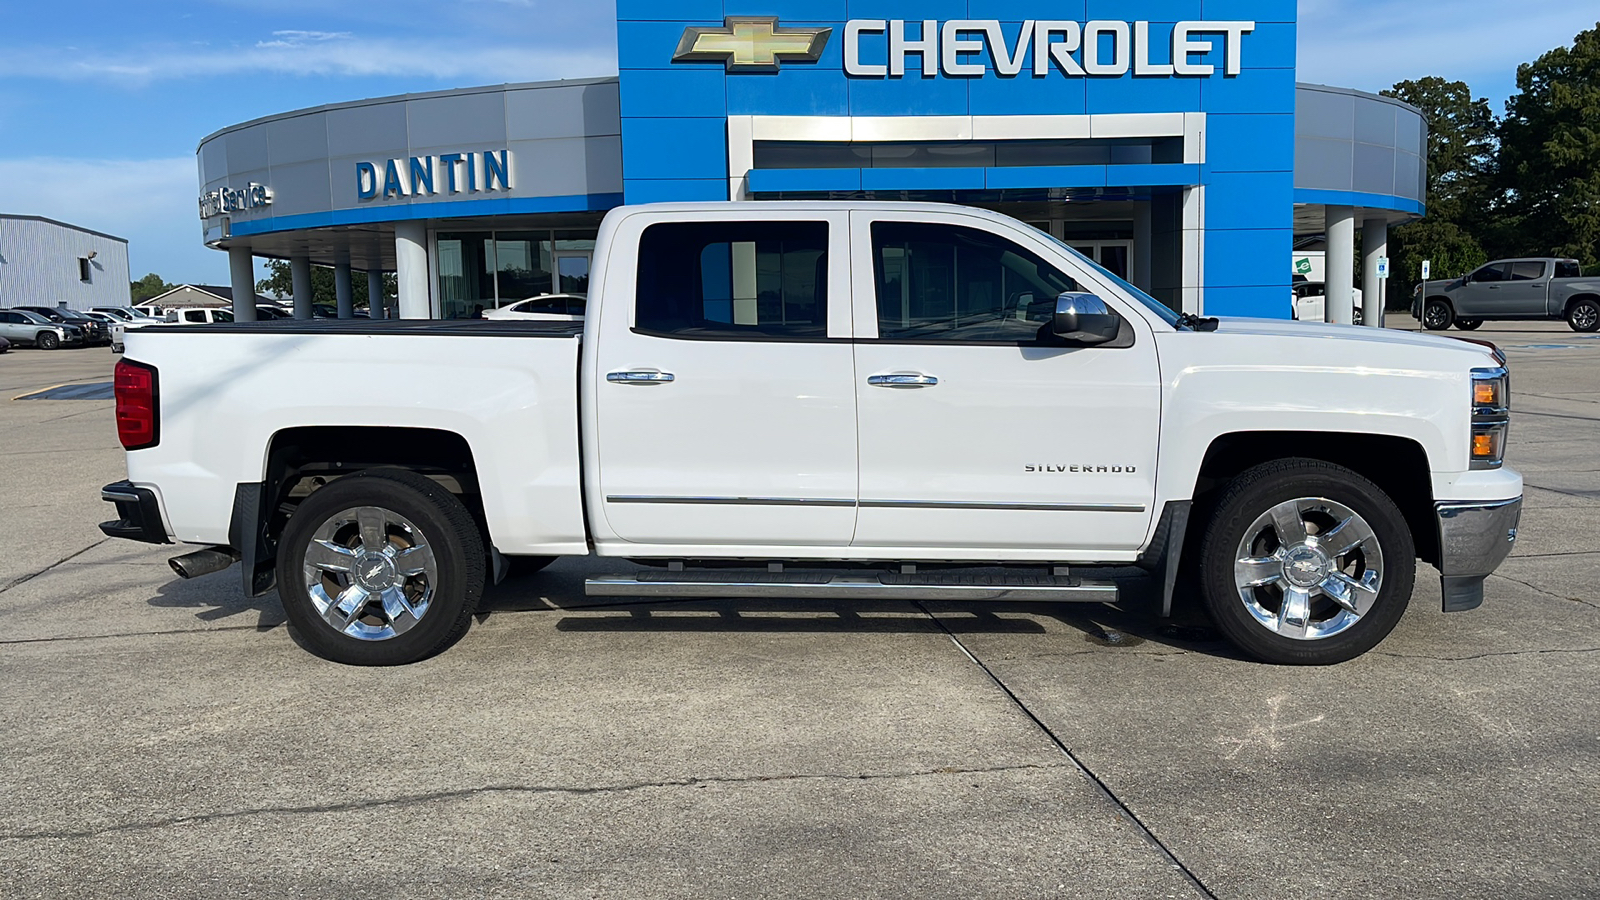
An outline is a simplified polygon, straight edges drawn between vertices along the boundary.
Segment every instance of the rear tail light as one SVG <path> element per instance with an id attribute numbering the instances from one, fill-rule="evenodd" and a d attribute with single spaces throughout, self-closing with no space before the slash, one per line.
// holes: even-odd
<path id="1" fill-rule="evenodd" d="M 159 441 L 159 401 L 157 371 L 154 367 L 122 359 L 115 366 L 113 383 L 116 406 L 116 419 L 119 439 L 126 450 L 135 450 L 156 446 Z"/>

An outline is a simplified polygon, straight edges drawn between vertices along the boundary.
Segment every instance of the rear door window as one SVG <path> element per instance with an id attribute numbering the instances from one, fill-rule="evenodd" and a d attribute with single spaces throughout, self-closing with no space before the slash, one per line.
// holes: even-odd
<path id="1" fill-rule="evenodd" d="M 678 338 L 738 340 L 822 340 L 827 336 L 827 223 L 810 221 L 742 222 L 668 222 L 649 225 L 640 237 L 634 329 L 642 333 Z"/>
<path id="2" fill-rule="evenodd" d="M 1510 271 L 1510 281 L 1528 281 L 1537 280 L 1543 277 L 1546 264 L 1542 261 L 1519 261 L 1511 264 Z"/>
<path id="3" fill-rule="evenodd" d="M 1556 267 L 1555 278 L 1577 278 L 1581 277 L 1581 266 L 1575 261 L 1565 260 L 1556 262 Z"/>

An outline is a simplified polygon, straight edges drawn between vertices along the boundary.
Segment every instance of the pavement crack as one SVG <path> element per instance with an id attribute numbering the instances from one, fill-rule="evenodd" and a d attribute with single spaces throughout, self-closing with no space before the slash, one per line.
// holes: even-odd
<path id="1" fill-rule="evenodd" d="M 1550 654 L 1582 654 L 1600 652 L 1600 647 L 1588 648 L 1550 648 L 1488 652 L 1463 656 L 1439 656 L 1423 654 L 1410 654 L 1386 651 L 1369 651 L 1376 655 L 1402 659 L 1412 659 L 1455 662 L 1479 660 L 1489 658 Z"/>
<path id="2" fill-rule="evenodd" d="M 1555 593 L 1536 586 L 1530 583 L 1504 574 L 1500 572 L 1494 572 L 1491 577 L 1496 577 L 1511 581 L 1550 598 L 1571 602 L 1575 602 L 1593 608 L 1600 609 L 1595 603 L 1578 597 L 1570 597 Z"/>
<path id="3" fill-rule="evenodd" d="M 1206 900 L 1217 900 L 1216 896 L 1130 808 L 1083 762 L 1047 724 L 1026 705 L 996 673 L 980 660 L 942 620 L 930 613 L 922 601 L 913 601 L 917 608 L 934 621 L 959 650 L 993 682 L 1020 712 L 1028 718 L 1070 761 L 1072 766 L 1096 791 L 1101 797 L 1113 806 L 1118 816 L 1130 825 L 1164 858 L 1168 865 L 1190 884 Z"/>
<path id="4" fill-rule="evenodd" d="M 583 796 L 614 794 L 666 788 L 815 781 L 840 781 L 857 782 L 904 779 L 952 775 L 959 776 L 1071 768 L 1068 763 L 1050 764 L 1031 763 L 988 767 L 940 767 L 902 772 L 886 772 L 851 774 L 817 773 L 790 773 L 713 777 L 694 777 L 590 786 L 500 784 L 455 790 L 429 792 L 382 799 L 295 806 L 264 807 L 164 818 L 89 829 L 16 832 L 0 832 L 0 841 L 58 840 L 91 838 L 112 834 L 155 830 L 261 816 L 284 815 L 309 815 L 407 807 L 491 795 L 550 795 Z"/>
<path id="5" fill-rule="evenodd" d="M 4 593 L 12 588 L 27 582 L 54 569 L 79 556 L 108 542 L 111 538 L 107 537 L 70 554 L 38 571 L 18 577 L 0 587 L 0 593 Z"/>

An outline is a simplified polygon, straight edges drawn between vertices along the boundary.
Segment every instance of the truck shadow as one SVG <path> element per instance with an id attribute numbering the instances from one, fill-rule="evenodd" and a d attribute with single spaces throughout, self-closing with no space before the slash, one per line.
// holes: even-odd
<path id="1" fill-rule="evenodd" d="M 250 624 L 250 617 L 254 615 L 254 628 L 262 633 L 284 625 L 287 621 L 276 591 L 255 598 L 245 597 L 237 566 L 186 581 L 175 576 L 156 589 L 156 595 L 147 601 L 152 608 L 195 609 L 194 617 L 202 622 L 244 626 Z"/>
<path id="2" fill-rule="evenodd" d="M 497 615 L 535 611 L 562 614 L 555 627 L 561 631 L 595 633 L 676 633 L 781 634 L 787 633 L 936 634 L 1049 634 L 1064 627 L 1080 633 L 1085 642 L 1109 648 L 1129 648 L 1149 643 L 1218 656 L 1235 656 L 1232 649 L 1201 616 L 1160 617 L 1160 583 L 1136 569 L 1102 570 L 1088 577 L 1114 578 L 1122 592 L 1117 604 L 983 601 L 975 602 L 880 600 L 823 601 L 776 598 L 668 600 L 588 597 L 583 590 L 589 567 L 560 563 L 535 575 L 509 579 L 490 589 L 479 607 L 479 621 Z"/>

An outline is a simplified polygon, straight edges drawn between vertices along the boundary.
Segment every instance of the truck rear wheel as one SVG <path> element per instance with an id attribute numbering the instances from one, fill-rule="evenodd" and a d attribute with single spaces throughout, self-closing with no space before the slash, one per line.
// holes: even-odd
<path id="1" fill-rule="evenodd" d="M 1447 301 L 1434 299 L 1427 301 L 1423 310 L 1422 323 L 1424 328 L 1430 330 L 1444 330 L 1450 327 L 1454 318 L 1453 309 Z"/>
<path id="2" fill-rule="evenodd" d="M 1242 651 L 1262 661 L 1279 664 L 1324 665 L 1346 661 L 1371 649 L 1394 629 L 1409 602 L 1415 575 L 1415 545 L 1400 509 L 1379 487 L 1346 467 L 1310 459 L 1284 459 L 1244 471 L 1225 488 L 1203 536 L 1200 555 L 1202 589 L 1206 605 L 1219 629 Z"/>
<path id="3" fill-rule="evenodd" d="M 457 498 L 428 478 L 400 469 L 373 469 L 343 477 L 312 493 L 297 509 L 286 526 L 279 548 L 277 580 L 286 615 L 310 650 L 327 659 L 351 665 L 402 665 L 434 655 L 464 635 L 482 594 L 486 575 L 486 553 L 475 519 Z"/>
<path id="4" fill-rule="evenodd" d="M 1600 302 L 1590 299 L 1583 299 L 1574 303 L 1568 311 L 1567 318 L 1570 327 L 1576 332 L 1594 332 L 1600 328 Z"/>

